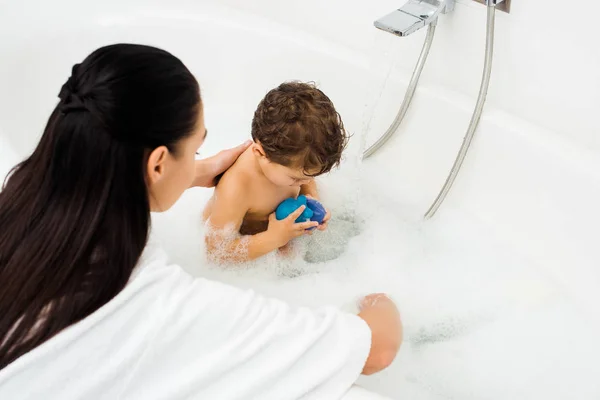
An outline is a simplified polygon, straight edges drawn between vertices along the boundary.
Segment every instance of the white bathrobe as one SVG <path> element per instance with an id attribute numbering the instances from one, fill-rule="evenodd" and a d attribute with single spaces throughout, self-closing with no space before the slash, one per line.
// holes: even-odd
<path id="1" fill-rule="evenodd" d="M 320 309 L 294 308 L 280 301 L 263 297 L 253 292 L 190 276 L 178 266 L 168 264 L 165 253 L 156 246 L 149 244 L 127 287 L 106 305 L 82 321 L 68 328 L 0 371 L 0 400 L 38 399 L 145 399 L 197 399 L 216 400 L 239 399 L 281 400 L 292 399 L 319 399 L 330 400 L 342 398 L 358 377 L 364 365 L 370 349 L 371 333 L 366 323 L 356 316 L 342 313 L 333 308 Z"/>

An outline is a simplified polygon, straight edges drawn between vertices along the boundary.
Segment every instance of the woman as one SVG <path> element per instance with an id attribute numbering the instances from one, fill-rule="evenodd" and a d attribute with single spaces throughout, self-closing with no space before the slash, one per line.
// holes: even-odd
<path id="1" fill-rule="evenodd" d="M 293 309 L 281 302 L 210 281 L 189 277 L 177 266 L 169 265 L 160 249 L 148 243 L 151 211 L 167 211 L 189 186 L 211 186 L 216 176 L 228 168 L 246 146 L 234 149 L 207 160 L 195 162 L 195 154 L 206 137 L 203 110 L 198 83 L 181 61 L 164 51 L 147 46 L 122 44 L 100 48 L 72 69 L 72 75 L 61 89 L 58 103 L 33 154 L 11 172 L 0 197 L 0 399 L 61 398 L 135 398 L 278 399 L 315 398 L 332 399 L 341 397 L 360 373 L 374 373 L 390 365 L 401 343 L 401 325 L 395 305 L 382 294 L 365 297 L 359 317 L 332 310 Z"/>

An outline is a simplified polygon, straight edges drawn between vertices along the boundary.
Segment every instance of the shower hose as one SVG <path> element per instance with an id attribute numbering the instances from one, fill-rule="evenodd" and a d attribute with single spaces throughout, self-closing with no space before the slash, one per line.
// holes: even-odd
<path id="1" fill-rule="evenodd" d="M 429 219 L 435 215 L 451 189 L 467 154 L 479 123 L 485 103 L 490 81 L 492 67 L 494 40 L 496 6 L 490 2 L 487 6 L 487 17 L 486 40 L 484 69 L 478 97 L 473 115 L 462 144 L 451 170 L 443 186 L 433 203 L 425 214 L 425 218 Z M 414 96 L 419 79 L 428 56 L 435 33 L 437 20 L 429 25 L 427 35 L 420 55 L 414 70 L 402 104 L 393 122 L 383 135 L 363 153 L 363 159 L 368 158 L 377 152 L 396 132 L 407 112 Z"/>
<path id="2" fill-rule="evenodd" d="M 496 6 L 488 3 L 487 10 L 486 44 L 484 70 L 479 93 L 475 109 L 469 126 L 460 149 L 450 172 L 442 188 L 433 203 L 425 214 L 425 218 L 429 218 L 433 217 L 445 199 L 451 189 L 463 163 L 473 139 L 481 117 L 489 86 L 492 67 L 494 40 L 495 16 Z"/>
<path id="3" fill-rule="evenodd" d="M 437 20 L 429 24 L 425 41 L 422 48 L 420 55 L 414 70 L 402 104 L 393 122 L 384 134 L 372 145 L 363 153 L 363 159 L 369 158 L 371 156 L 376 152 L 392 137 L 397 130 L 405 116 L 410 106 L 421 74 L 426 61 L 434 38 Z"/>

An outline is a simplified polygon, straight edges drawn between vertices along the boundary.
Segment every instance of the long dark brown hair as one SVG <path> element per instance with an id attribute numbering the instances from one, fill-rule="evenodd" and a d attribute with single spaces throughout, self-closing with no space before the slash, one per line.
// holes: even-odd
<path id="1" fill-rule="evenodd" d="M 28 158 L 13 169 L 0 193 L 0 369 L 47 340 L 65 328 L 83 319 L 108 302 L 124 288 L 147 242 L 150 220 L 150 210 L 145 176 L 145 162 L 148 151 L 163 145 L 176 154 L 178 142 L 192 133 L 198 117 L 200 97 L 197 81 L 179 59 L 160 49 L 141 45 L 117 44 L 98 49 L 73 68 L 71 76 L 60 91 L 60 101 L 50 117 L 38 146 Z"/>

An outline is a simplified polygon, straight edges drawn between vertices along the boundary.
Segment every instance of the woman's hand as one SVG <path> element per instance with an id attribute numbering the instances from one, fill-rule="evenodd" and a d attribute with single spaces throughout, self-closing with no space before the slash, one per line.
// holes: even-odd
<path id="1" fill-rule="evenodd" d="M 403 328 L 398 309 L 392 300 L 384 294 L 372 294 L 362 299 L 359 304 L 360 310 L 358 316 L 366 322 L 371 330 L 371 346 L 370 353 L 363 370 L 362 374 L 369 375 L 378 372 L 388 367 L 394 360 L 402 342 L 403 336 Z"/>
<path id="2" fill-rule="evenodd" d="M 214 187 L 216 184 L 216 178 L 230 168 L 238 158 L 252 143 L 252 141 L 248 141 L 236 147 L 222 151 L 215 155 L 206 159 L 196 160 L 196 176 L 192 184 L 192 187 Z"/>

